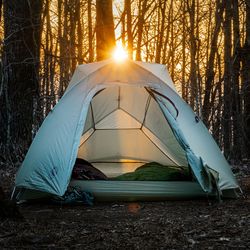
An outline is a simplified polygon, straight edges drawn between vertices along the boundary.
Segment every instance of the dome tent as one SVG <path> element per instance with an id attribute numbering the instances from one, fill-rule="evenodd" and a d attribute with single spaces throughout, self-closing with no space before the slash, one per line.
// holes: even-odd
<path id="1" fill-rule="evenodd" d="M 118 174 L 133 170 L 142 163 L 155 161 L 165 165 L 190 167 L 195 178 L 196 182 L 170 182 L 156 183 L 147 182 L 91 181 L 75 183 L 87 191 L 91 191 L 99 197 L 103 196 L 107 198 L 112 195 L 121 199 L 132 196 L 136 199 L 148 199 L 172 197 L 176 198 L 202 196 L 214 193 L 215 189 L 223 196 L 233 196 L 239 187 L 226 160 L 212 137 L 202 122 L 178 94 L 165 66 L 161 65 L 127 60 L 122 63 L 118 63 L 113 60 L 107 60 L 78 66 L 63 96 L 55 107 L 47 116 L 32 143 L 28 152 L 17 174 L 15 184 L 15 196 L 19 199 L 35 198 L 49 194 L 63 196 L 70 182 L 72 170 L 77 157 L 83 158 L 93 163 L 97 168 L 106 170 L 110 174 Z"/>

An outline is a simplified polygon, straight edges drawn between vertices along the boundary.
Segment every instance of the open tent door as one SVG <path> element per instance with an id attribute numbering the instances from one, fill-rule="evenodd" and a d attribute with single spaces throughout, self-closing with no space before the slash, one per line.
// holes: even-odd
<path id="1" fill-rule="evenodd" d="M 98 92 L 93 98 L 89 105 L 88 112 L 79 147 L 78 157 L 87 160 L 109 177 L 114 177 L 129 172 L 133 171 L 145 163 L 150 162 L 157 162 L 164 165 L 190 169 L 187 157 L 186 152 L 180 144 L 172 130 L 158 103 L 154 93 L 144 87 L 121 85 L 112 85 Z M 207 195 L 196 181 L 128 181 L 82 181 L 72 180 L 70 185 L 81 187 L 84 190 L 92 192 L 97 199 L 106 201 L 123 200 L 131 201 L 140 200 L 187 199 L 191 197 L 203 197 Z"/>
<path id="2" fill-rule="evenodd" d="M 78 153 L 78 158 L 83 158 L 89 161 L 106 174 L 111 177 L 120 174 L 135 170 L 139 166 L 146 162 L 158 162 L 164 165 L 175 166 L 188 167 L 185 151 L 181 147 L 175 137 L 160 108 L 157 102 L 144 87 L 128 86 L 112 86 L 98 93 L 92 100 L 89 107 L 87 118 Z"/>

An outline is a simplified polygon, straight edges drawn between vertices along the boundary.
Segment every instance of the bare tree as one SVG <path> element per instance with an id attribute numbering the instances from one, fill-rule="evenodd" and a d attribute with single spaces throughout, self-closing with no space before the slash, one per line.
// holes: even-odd
<path id="1" fill-rule="evenodd" d="M 245 150 L 244 153 L 244 157 L 248 158 L 249 160 L 250 156 L 250 139 L 249 141 L 250 135 L 250 0 L 245 0 L 246 18 L 245 26 L 246 32 L 245 41 L 242 52 L 242 73 L 243 91 L 242 89 L 243 95 L 244 110 L 243 119 L 243 134 L 244 146 Z"/>
<path id="2" fill-rule="evenodd" d="M 163 40 L 165 27 L 165 21 L 166 17 L 165 13 L 166 9 L 166 1 L 160 1 L 159 4 L 159 14 L 158 18 L 159 26 L 158 36 L 156 50 L 155 62 L 160 63 L 161 56 L 163 44 Z"/>
<path id="3" fill-rule="evenodd" d="M 231 120 L 232 110 L 231 101 L 232 95 L 231 91 L 232 83 L 232 21 L 231 23 L 232 17 L 232 0 L 224 0 L 225 2 L 225 9 L 224 32 L 224 100 L 223 105 L 224 103 L 223 114 L 223 135 L 224 141 L 223 139 L 224 152 L 226 156 L 230 156 L 229 155 L 231 148 Z"/>
<path id="4" fill-rule="evenodd" d="M 102 60 L 107 58 L 110 57 L 111 51 L 114 49 L 115 45 L 115 39 L 114 26 L 113 17 L 112 4 L 112 0 L 96 0 L 96 38 L 97 56 L 97 60 Z"/>
<path id="5" fill-rule="evenodd" d="M 211 45 L 210 52 L 208 59 L 205 77 L 206 77 L 205 84 L 205 93 L 203 101 L 203 119 L 206 125 L 209 126 L 209 116 L 211 113 L 211 105 L 213 105 L 210 98 L 212 93 L 213 84 L 215 76 L 215 57 L 218 50 L 217 44 L 223 18 L 224 8 L 225 2 L 220 0 L 216 0 L 215 20 L 215 24 L 214 29 L 212 35 Z"/>
<path id="6" fill-rule="evenodd" d="M 137 61 L 141 61 L 141 47 L 143 31 L 145 20 L 145 16 L 147 9 L 147 1 L 145 0 L 141 1 L 139 1 L 139 9 L 137 29 L 137 37 L 136 54 L 136 59 Z"/>
<path id="7" fill-rule="evenodd" d="M 41 24 L 42 0 L 3 0 L 4 10 L 4 33 L 3 78 L 3 87 L 4 91 L 0 99 L 1 109 L 1 123 L 0 134 L 3 141 L 8 145 L 16 143 L 30 143 L 32 139 L 32 129 L 35 111 L 39 94 L 39 60 L 40 48 Z"/>
<path id="8" fill-rule="evenodd" d="M 91 0 L 88 0 L 88 29 L 88 37 L 89 35 L 88 39 L 89 53 L 89 62 L 92 62 L 94 58 L 93 41 L 93 36 L 92 19 L 92 13 L 91 4 Z M 81 40 L 83 38 L 79 36 Z"/>
<path id="9" fill-rule="evenodd" d="M 191 91 L 190 100 L 190 104 L 192 108 L 198 107 L 195 103 L 196 98 L 198 94 L 197 81 L 197 68 L 196 64 L 197 64 L 196 58 L 197 50 L 197 41 L 198 39 L 195 34 L 195 25 L 196 11 L 196 1 L 192 0 L 190 4 L 188 0 L 187 3 L 187 10 L 189 15 L 190 25 L 189 30 L 191 31 L 189 32 L 190 40 L 189 38 L 190 44 L 190 58 L 191 56 L 190 63 L 191 61 L 190 68 L 190 93 Z"/>
<path id="10" fill-rule="evenodd" d="M 125 0 L 124 7 L 125 12 L 126 14 L 127 20 L 126 24 L 128 47 L 128 53 L 130 58 L 132 59 L 133 51 L 133 40 L 132 29 L 132 25 L 131 8 L 131 0 Z"/>
<path id="11" fill-rule="evenodd" d="M 242 146 L 241 120 L 242 122 L 242 111 L 240 97 L 240 51 L 241 47 L 240 34 L 239 8 L 239 4 L 238 0 L 233 0 L 232 2 L 233 34 L 232 69 L 232 128 L 233 126 L 232 135 L 232 144 L 233 154 L 232 158 L 235 160 L 241 160 L 241 154 L 243 149 Z"/>

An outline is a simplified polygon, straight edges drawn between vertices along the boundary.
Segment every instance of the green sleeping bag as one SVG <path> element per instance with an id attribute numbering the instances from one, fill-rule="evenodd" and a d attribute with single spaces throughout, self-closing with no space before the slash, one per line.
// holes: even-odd
<path id="1" fill-rule="evenodd" d="M 112 179 L 114 180 L 125 181 L 181 181 L 190 180 L 190 176 L 189 172 L 187 168 L 181 167 L 165 166 L 160 164 L 156 162 L 152 162 L 144 165 L 138 168 L 133 172 L 126 173 L 116 177 Z"/>

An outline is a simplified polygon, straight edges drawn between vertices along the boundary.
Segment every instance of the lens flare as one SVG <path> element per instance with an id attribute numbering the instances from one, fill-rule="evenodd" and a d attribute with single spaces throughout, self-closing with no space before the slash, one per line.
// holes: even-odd
<path id="1" fill-rule="evenodd" d="M 113 59 L 118 62 L 121 62 L 127 59 L 128 58 L 128 54 L 126 50 L 120 45 L 117 45 L 114 51 L 113 52 Z"/>

